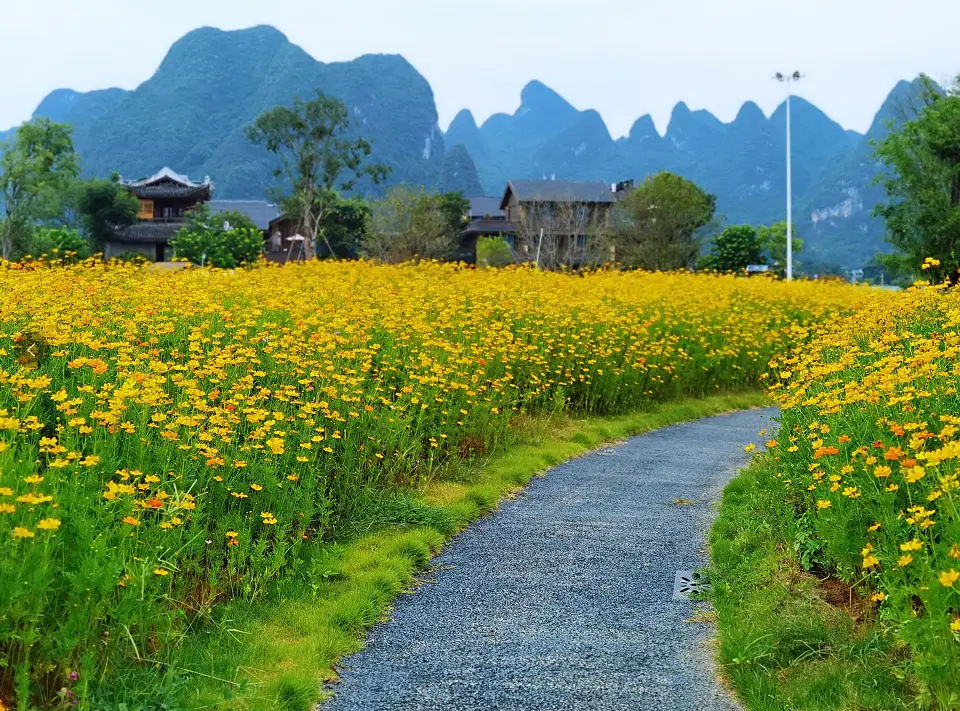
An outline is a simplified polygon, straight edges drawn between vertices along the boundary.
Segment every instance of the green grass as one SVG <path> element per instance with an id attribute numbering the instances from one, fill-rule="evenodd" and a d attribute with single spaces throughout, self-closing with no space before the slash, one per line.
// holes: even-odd
<path id="1" fill-rule="evenodd" d="M 450 538 L 550 467 L 604 444 L 672 424 L 766 404 L 765 397 L 755 392 L 664 404 L 630 416 L 607 418 L 534 417 L 519 423 L 508 446 L 482 461 L 458 465 L 419 489 L 402 492 L 370 491 L 340 527 L 341 542 L 320 547 L 298 573 L 281 582 L 269 603 L 229 603 L 215 607 L 212 615 L 195 621 L 195 629 L 185 640 L 182 667 L 170 670 L 168 688 L 143 701 L 146 707 L 172 695 L 178 699 L 177 706 L 191 708 L 279 709 L 285 711 L 305 711 L 322 696 L 322 683 L 336 678 L 335 666 L 343 657 L 361 649 L 366 631 L 387 615 L 395 597 L 416 587 L 415 577 Z"/>
<path id="2" fill-rule="evenodd" d="M 776 478 L 776 462 L 771 456 L 758 456 L 753 465 L 731 482 L 724 493 L 719 517 L 711 533 L 713 598 L 718 626 L 718 656 L 725 677 L 741 697 L 749 711 L 880 711 L 918 708 L 904 653 L 889 642 L 873 605 L 837 582 L 804 571 L 800 561 L 803 522 L 797 519 L 794 508 L 784 500 L 782 484 Z"/>

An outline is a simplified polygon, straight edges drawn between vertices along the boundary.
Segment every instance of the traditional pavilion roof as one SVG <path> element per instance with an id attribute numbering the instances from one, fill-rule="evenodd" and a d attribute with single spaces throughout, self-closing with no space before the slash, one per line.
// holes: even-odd
<path id="1" fill-rule="evenodd" d="M 209 177 L 205 177 L 202 183 L 191 181 L 188 176 L 177 173 L 167 166 L 151 176 L 132 181 L 125 181 L 121 178 L 121 184 L 137 196 L 145 199 L 168 198 L 186 198 L 195 197 L 199 200 L 209 200 L 212 196 L 213 184 Z"/>

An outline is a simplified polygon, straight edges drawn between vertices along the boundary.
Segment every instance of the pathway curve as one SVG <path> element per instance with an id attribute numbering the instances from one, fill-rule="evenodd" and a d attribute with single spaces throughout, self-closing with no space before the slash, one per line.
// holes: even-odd
<path id="1" fill-rule="evenodd" d="M 461 534 L 436 560 L 436 571 L 414 594 L 401 597 L 387 622 L 371 630 L 365 650 L 346 660 L 333 700 L 323 706 L 323 711 L 523 711 L 544 710 L 581 711 L 726 711 L 738 708 L 717 685 L 710 659 L 710 626 L 688 621 L 704 604 L 672 599 L 676 571 L 706 566 L 705 538 L 724 484 L 749 460 L 743 445 L 759 441 L 758 431 L 773 428 L 771 409 L 723 415 L 658 430 L 556 467 L 514 499 Z M 676 505 L 678 499 L 693 501 L 692 505 Z"/>

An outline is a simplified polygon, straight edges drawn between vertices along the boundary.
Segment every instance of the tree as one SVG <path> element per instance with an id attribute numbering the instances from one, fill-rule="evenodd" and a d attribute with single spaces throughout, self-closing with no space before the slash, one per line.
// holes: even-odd
<path id="1" fill-rule="evenodd" d="M 315 256 L 318 239 L 323 240 L 332 255 L 335 251 L 322 229 L 325 211 L 337 200 L 337 192 L 350 192 L 364 175 L 378 183 L 387 175 L 387 167 L 365 163 L 372 150 L 370 142 L 364 138 L 349 138 L 347 134 L 351 126 L 348 110 L 342 101 L 317 91 L 315 100 L 307 102 L 295 97 L 292 107 L 278 107 L 263 114 L 245 132 L 254 144 L 261 144 L 280 159 L 280 167 L 275 170 L 275 177 L 285 180 L 292 192 L 287 200 L 277 200 L 287 207 L 295 207 L 309 255 Z"/>
<path id="2" fill-rule="evenodd" d="M 122 187 L 118 181 L 118 176 L 114 175 L 108 180 L 94 179 L 81 182 L 75 187 L 75 209 L 79 214 L 87 236 L 91 243 L 99 247 L 114 236 L 116 232 L 136 222 L 139 206 L 139 202 L 135 195 Z"/>
<path id="3" fill-rule="evenodd" d="M 436 203 L 439 210 L 444 214 L 447 225 L 447 233 L 451 240 L 455 242 L 464 228 L 469 224 L 469 216 L 470 202 L 459 192 L 446 192 L 435 196 Z"/>
<path id="4" fill-rule="evenodd" d="M 774 271 L 782 276 L 786 274 L 787 234 L 787 225 L 785 221 L 781 221 L 768 226 L 761 226 L 757 233 L 760 246 L 763 252 L 764 258 Z M 795 224 L 792 229 L 792 252 L 795 256 L 803 251 L 803 240 L 798 237 Z"/>
<path id="5" fill-rule="evenodd" d="M 337 196 L 324 213 L 321 223 L 321 227 L 327 247 L 333 250 L 330 256 L 337 258 L 350 258 L 355 257 L 359 250 L 363 240 L 371 212 L 371 206 L 367 201 L 359 197 L 344 198 Z"/>
<path id="6" fill-rule="evenodd" d="M 693 267 L 700 252 L 701 232 L 713 221 L 717 199 L 693 183 L 677 175 L 664 171 L 648 178 L 615 207 L 613 215 L 613 232 L 618 260 L 628 265 L 653 270 L 667 270 Z"/>
<path id="7" fill-rule="evenodd" d="M 71 137 L 72 129 L 67 125 L 55 123 L 45 118 L 39 118 L 19 126 L 13 139 L 3 147 L 0 162 L 0 194 L 3 202 L 4 218 L 0 225 L 0 238 L 3 259 L 10 259 L 16 242 L 27 238 L 32 228 L 32 224 L 41 212 L 45 193 L 61 189 L 77 176 L 79 168 Z"/>
<path id="8" fill-rule="evenodd" d="M 960 263 L 960 76 L 945 93 L 925 75 L 921 80 L 921 91 L 914 106 L 903 107 L 904 122 L 897 128 L 892 126 L 888 137 L 874 145 L 875 153 L 883 165 L 876 182 L 884 188 L 887 202 L 876 207 L 874 213 L 886 222 L 886 238 L 916 269 L 926 262 L 928 257 L 940 262 L 930 272 L 933 278 L 949 277 L 953 282 L 958 279 L 957 268 Z"/>
<path id="9" fill-rule="evenodd" d="M 176 258 L 186 259 L 196 264 L 213 266 L 219 268 L 233 268 L 252 264 L 260 258 L 263 252 L 263 234 L 245 214 L 237 212 L 211 214 L 207 205 L 199 205 L 189 211 L 185 226 L 179 229 L 170 243 Z"/>
<path id="10" fill-rule="evenodd" d="M 368 256 L 390 263 L 419 259 L 449 259 L 454 255 L 457 241 L 451 234 L 450 215 L 444 210 L 442 199 L 426 192 L 423 188 L 401 185 L 390 189 L 385 197 L 373 203 L 370 217 L 363 244 L 363 250 Z"/>
<path id="11" fill-rule="evenodd" d="M 539 268 L 550 270 L 575 269 L 597 266 L 610 260 L 611 254 L 608 226 L 608 215 L 603 209 L 589 204 L 574 202 L 531 202 L 524 205 L 517 225 L 516 246 L 518 257 L 522 260 L 535 263 Z"/>
<path id="12" fill-rule="evenodd" d="M 445 192 L 458 192 L 464 195 L 475 197 L 484 195 L 484 193 L 475 164 L 466 148 L 463 144 L 456 144 L 447 151 L 441 168 L 440 189 Z"/>
<path id="13" fill-rule="evenodd" d="M 709 254 L 704 258 L 703 263 L 706 268 L 724 272 L 737 272 L 744 271 L 749 264 L 760 264 L 763 258 L 761 245 L 756 228 L 749 225 L 733 225 L 727 227 L 718 235 L 713 240 Z"/>

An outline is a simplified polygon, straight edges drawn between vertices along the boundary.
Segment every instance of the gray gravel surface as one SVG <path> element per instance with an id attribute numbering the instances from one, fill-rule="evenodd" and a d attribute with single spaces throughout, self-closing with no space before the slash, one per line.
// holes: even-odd
<path id="1" fill-rule="evenodd" d="M 472 710 L 725 711 L 739 708 L 716 683 L 709 643 L 712 627 L 691 619 L 705 604 L 672 598 L 676 571 L 706 566 L 705 538 L 724 484 L 749 460 L 743 445 L 760 441 L 759 430 L 774 428 L 771 409 L 719 416 L 655 431 L 558 466 L 513 500 L 460 535 L 435 561 L 435 569 L 414 594 L 401 597 L 388 620 L 370 631 L 365 650 L 345 661 L 333 700 L 323 706 L 324 711 Z M 677 498 L 693 501 L 692 505 L 675 505 Z"/>

